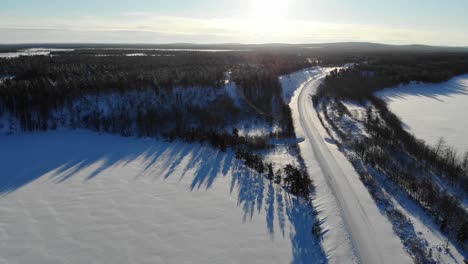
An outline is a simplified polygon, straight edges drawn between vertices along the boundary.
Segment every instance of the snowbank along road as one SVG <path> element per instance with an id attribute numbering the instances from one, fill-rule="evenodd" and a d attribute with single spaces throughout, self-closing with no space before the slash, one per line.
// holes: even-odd
<path id="1" fill-rule="evenodd" d="M 351 164 L 336 146 L 325 141 L 328 136 L 321 124 L 310 98 L 327 74 L 323 73 L 301 87 L 297 103 L 299 122 L 295 122 L 295 126 L 300 125 L 304 134 L 313 150 L 313 156 L 318 163 L 329 187 L 336 198 L 338 207 L 357 259 L 361 263 L 412 263 L 411 259 L 405 251 L 401 242 L 393 231 L 389 222 L 376 205 Z M 309 162 L 306 158 L 305 163 L 309 166 Z"/>

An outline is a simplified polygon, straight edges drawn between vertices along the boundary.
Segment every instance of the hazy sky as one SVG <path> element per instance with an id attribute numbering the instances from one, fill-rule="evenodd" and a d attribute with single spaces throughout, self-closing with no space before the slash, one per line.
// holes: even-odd
<path id="1" fill-rule="evenodd" d="M 269 43 L 274 42 L 297 43 L 307 43 L 349 41 L 366 41 L 396 44 L 423 44 L 468 46 L 468 0 L 275 0 L 165 0 L 134 0 L 130 1 L 116 0 L 0 0 L 0 43 L 59 42 L 102 42 L 125 43 L 167 43 L 184 42 L 207 43 Z"/>

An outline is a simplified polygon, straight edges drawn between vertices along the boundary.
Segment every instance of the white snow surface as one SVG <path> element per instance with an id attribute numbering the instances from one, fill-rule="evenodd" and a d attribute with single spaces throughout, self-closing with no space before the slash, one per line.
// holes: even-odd
<path id="1" fill-rule="evenodd" d="M 329 143 L 328 136 L 321 124 L 309 96 L 314 93 L 319 84 L 331 69 L 322 69 L 311 81 L 301 84 L 296 90 L 290 104 L 292 110 L 295 129 L 298 137 L 304 137 L 305 141 L 299 144 L 301 152 L 310 175 L 316 186 L 316 197 L 313 204 L 319 211 L 318 216 L 324 227 L 324 235 L 322 244 L 329 263 L 412 263 L 411 259 L 404 249 L 402 244 L 392 229 L 391 225 L 385 217 L 384 213 L 379 210 L 351 164 L 335 145 Z"/>
<path id="2" fill-rule="evenodd" d="M 0 74 L 0 84 L 2 84 L 5 80 L 10 79 L 12 79 L 16 77 L 13 75 L 8 75 Z"/>
<path id="3" fill-rule="evenodd" d="M 58 49 L 50 48 L 52 49 L 40 48 L 30 48 L 32 49 L 19 50 L 21 51 L 14 52 L 0 53 L 0 58 L 16 58 L 22 56 L 32 56 L 43 55 L 48 56 L 52 52 L 68 51 L 72 51 L 75 49 Z"/>
<path id="4" fill-rule="evenodd" d="M 440 230 L 440 224 L 437 224 L 432 217 L 402 190 L 384 176 L 373 169 L 372 175 L 382 189 L 382 191 L 387 193 L 392 204 L 405 215 L 409 219 L 414 230 L 413 234 L 407 233 L 408 236 L 415 235 L 423 239 L 429 244 L 426 246 L 432 250 L 432 259 L 438 263 L 463 263 L 463 254 L 462 249 L 456 247 L 449 240 L 448 245 L 449 250 L 444 250 L 447 243 L 447 237 L 442 234 Z M 367 134 L 363 124 L 366 119 L 366 111 L 370 101 L 363 104 L 353 101 L 343 101 L 343 103 L 353 117 L 352 120 L 346 115 L 339 119 L 329 103 L 328 110 L 329 115 L 340 128 L 348 135 L 352 135 L 353 138 L 359 138 Z M 451 193 L 455 194 L 455 190 L 450 190 L 451 185 L 435 177 L 431 179 L 438 182 Z M 334 134 L 333 139 L 339 139 L 339 136 Z M 329 124 L 327 124 L 329 131 L 333 131 Z M 464 194 L 456 193 L 460 198 Z M 322 119 L 324 121 L 323 113 L 321 111 Z M 385 210 L 382 206 L 380 210 Z M 348 155 L 354 155 L 348 152 Z"/>
<path id="5" fill-rule="evenodd" d="M 125 56 L 130 57 L 136 57 L 147 56 L 147 54 L 143 53 L 128 53 L 130 54 L 125 54 Z"/>
<path id="6" fill-rule="evenodd" d="M 437 84 L 417 83 L 386 89 L 375 94 L 389 103 L 390 110 L 400 117 L 405 124 L 407 129 L 413 133 L 418 138 L 425 140 L 428 144 L 435 145 L 442 136 L 448 145 L 455 148 L 460 154 L 468 150 L 468 138 L 466 135 L 468 131 L 468 118 L 466 118 L 468 111 L 468 75 L 464 75 L 453 78 L 446 82 Z"/>
<path id="7" fill-rule="evenodd" d="M 50 132 L 20 134 L 0 137 L 0 263 L 319 263 L 326 261 L 319 244 L 310 233 L 313 220 L 310 207 L 293 196 L 285 193 L 282 189 L 247 169 L 236 160 L 232 151 L 224 153 L 202 145 L 177 142 L 169 143 L 151 139 L 126 138 L 80 130 L 59 130 Z"/>
<path id="8" fill-rule="evenodd" d="M 316 77 L 317 75 L 322 73 L 321 68 L 317 67 L 313 67 L 311 68 L 305 69 L 301 71 L 295 72 L 288 75 L 282 76 L 279 79 L 282 87 L 283 97 L 285 103 L 289 104 L 291 101 L 295 91 L 302 85 Z"/>

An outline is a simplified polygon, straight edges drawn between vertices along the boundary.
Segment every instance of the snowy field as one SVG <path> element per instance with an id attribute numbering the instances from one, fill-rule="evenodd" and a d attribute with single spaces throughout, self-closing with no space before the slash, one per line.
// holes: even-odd
<path id="1" fill-rule="evenodd" d="M 391 110 L 400 117 L 407 127 L 416 137 L 424 140 L 428 143 L 432 145 L 436 144 L 440 137 L 443 137 L 448 145 L 455 148 L 460 154 L 468 150 L 468 138 L 466 135 L 468 131 L 468 75 L 463 75 L 454 78 L 445 83 L 435 84 L 419 84 L 415 83 L 398 87 L 386 89 L 377 93 L 377 96 L 387 101 Z"/>
<path id="2" fill-rule="evenodd" d="M 30 48 L 32 49 L 27 49 L 18 51 L 16 52 L 0 53 L 0 58 L 16 58 L 22 56 L 34 56 L 43 55 L 48 56 L 52 52 L 54 52 L 73 51 L 75 49 L 55 49 L 35 48 Z"/>
<path id="3" fill-rule="evenodd" d="M 235 160 L 232 152 L 224 153 L 202 145 L 176 142 L 170 143 L 149 139 L 125 138 L 86 131 L 61 131 L 25 134 L 0 137 L 0 263 L 320 263 L 326 259 L 310 232 L 313 221 L 310 208 L 284 192 L 277 186 L 248 170 Z"/>

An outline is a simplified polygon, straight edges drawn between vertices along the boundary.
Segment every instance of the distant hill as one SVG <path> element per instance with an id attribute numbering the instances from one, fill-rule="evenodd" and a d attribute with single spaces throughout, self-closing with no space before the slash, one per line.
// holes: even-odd
<path id="1" fill-rule="evenodd" d="M 365 42 L 340 42 L 338 43 L 322 43 L 300 44 L 271 43 L 263 44 L 244 44 L 236 43 L 214 44 L 181 43 L 161 44 L 116 44 L 94 43 L 44 43 L 22 44 L 0 44 L 0 52 L 22 49 L 33 48 L 88 48 L 111 49 L 183 49 L 206 50 L 282 50 L 313 49 L 325 51 L 341 51 L 378 52 L 393 51 L 401 52 L 405 51 L 422 52 L 468 52 L 468 47 L 456 47 L 432 46 L 416 44 L 410 45 L 394 45 Z"/>
<path id="2" fill-rule="evenodd" d="M 419 44 L 405 45 L 395 45 L 375 43 L 363 42 L 343 42 L 341 43 L 332 43 L 310 44 L 299 44 L 298 46 L 305 48 L 314 49 L 319 49 L 331 51 L 333 50 L 352 51 L 384 52 L 387 51 L 397 51 L 404 52 L 404 51 L 423 52 L 468 52 L 468 47 L 458 47 L 436 46 L 423 45 Z"/>

